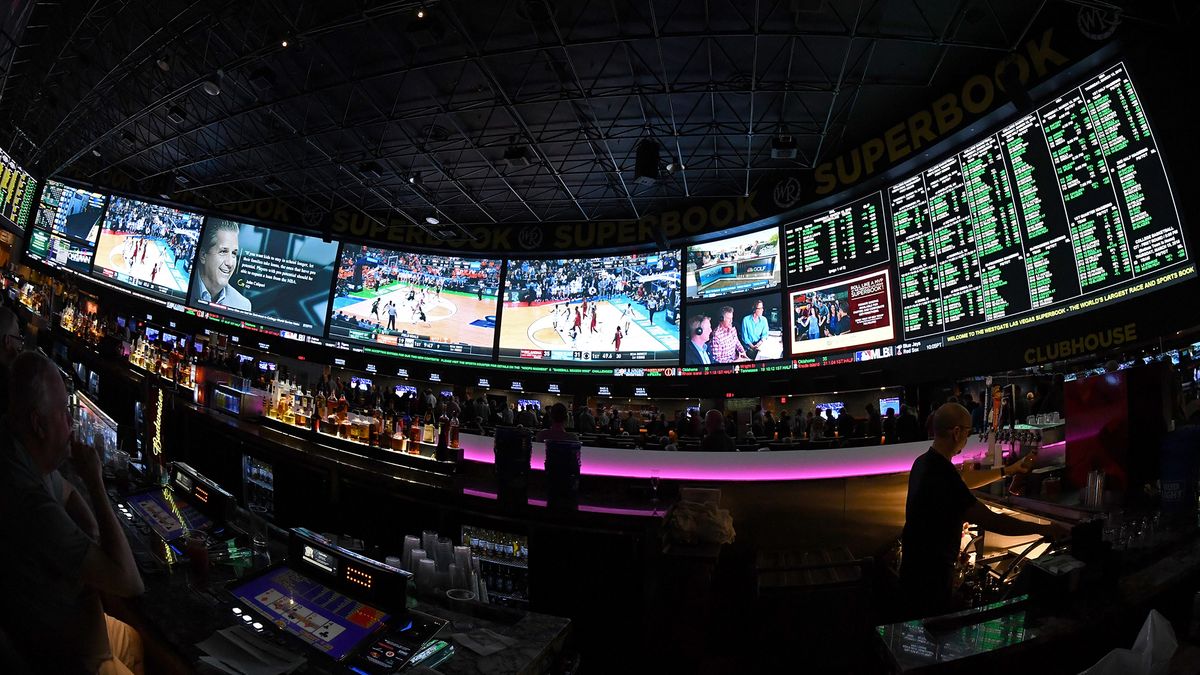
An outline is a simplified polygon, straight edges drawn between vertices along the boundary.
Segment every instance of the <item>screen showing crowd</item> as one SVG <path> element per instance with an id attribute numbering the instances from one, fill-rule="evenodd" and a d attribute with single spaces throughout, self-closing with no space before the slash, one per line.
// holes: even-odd
<path id="1" fill-rule="evenodd" d="M 209 218 L 198 248 L 188 304 L 196 308 L 282 330 L 317 336 L 323 335 L 338 244 L 314 237 L 218 218 Z"/>
<path id="2" fill-rule="evenodd" d="M 793 312 L 792 331 L 792 354 L 797 355 L 831 351 L 893 341 L 895 334 L 892 319 L 890 277 L 888 270 L 884 269 L 861 276 L 820 286 L 803 287 L 790 293 L 790 304 Z"/>
<path id="3" fill-rule="evenodd" d="M 779 360 L 783 355 L 783 314 L 778 293 L 766 293 L 705 303 L 688 303 L 687 320 L 684 324 L 684 365 L 710 365 Z"/>
<path id="4" fill-rule="evenodd" d="M 138 289 L 148 291 L 172 300 L 185 301 L 190 283 L 193 259 L 201 227 L 202 215 L 119 196 L 113 196 L 110 201 L 99 236 L 92 274 Z"/>
<path id="5" fill-rule="evenodd" d="M 778 287 L 780 283 L 779 244 L 779 229 L 772 228 L 687 248 L 687 297 L 691 299 L 712 298 Z"/>
<path id="6" fill-rule="evenodd" d="M 501 266 L 499 261 L 400 252 L 387 249 L 347 245 L 341 255 L 333 301 L 329 330 L 331 338 L 412 350 L 490 357 L 493 350 Z"/>
<path id="7" fill-rule="evenodd" d="M 628 361 L 668 364 L 678 363 L 678 318 L 680 275 L 679 254 L 676 250 L 657 253 L 580 259 L 536 260 L 510 260 L 504 290 L 504 303 L 500 333 L 500 358 L 515 360 L 544 360 L 565 362 Z"/>

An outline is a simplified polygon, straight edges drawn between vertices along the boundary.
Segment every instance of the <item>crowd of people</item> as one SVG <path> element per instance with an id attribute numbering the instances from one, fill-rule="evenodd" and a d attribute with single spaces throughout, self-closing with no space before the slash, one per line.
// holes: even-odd
<path id="1" fill-rule="evenodd" d="M 798 296 L 794 305 L 794 337 L 795 341 L 818 339 L 822 337 L 832 337 L 851 332 L 851 320 L 846 302 L 831 293 L 822 294 L 814 292 L 804 294 L 803 301 Z"/>
<path id="2" fill-rule="evenodd" d="M 678 271 L 679 261 L 676 253 L 663 253 L 652 264 L 646 256 L 627 256 L 573 260 L 544 260 L 510 261 L 508 275 L 509 301 L 530 304 L 537 302 L 570 302 L 619 296 L 626 296 L 648 307 L 652 304 L 659 310 L 678 306 L 678 275 L 669 273 Z"/>
<path id="3" fill-rule="evenodd" d="M 343 297 L 357 290 L 376 291 L 396 282 L 404 282 L 431 289 L 473 292 L 480 296 L 494 296 L 499 292 L 500 262 L 491 260 L 473 260 L 367 248 L 357 250 L 347 249 L 342 255 L 336 295 Z M 354 287 L 355 267 L 361 265 L 361 288 Z M 478 263 L 478 269 L 473 269 L 473 263 Z"/>
<path id="4" fill-rule="evenodd" d="M 105 229 L 114 233 L 132 235 L 126 238 L 125 250 L 126 262 L 131 266 L 145 254 L 145 246 L 149 240 L 159 240 L 174 257 L 170 265 L 190 273 L 201 226 L 201 216 L 191 213 L 120 197 L 112 197 L 105 220 Z"/>

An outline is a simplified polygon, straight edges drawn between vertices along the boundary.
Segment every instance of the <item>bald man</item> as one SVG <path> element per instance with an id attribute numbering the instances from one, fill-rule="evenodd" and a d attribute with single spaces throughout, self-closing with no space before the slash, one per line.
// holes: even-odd
<path id="1" fill-rule="evenodd" d="M 0 556 L 0 625 L 35 673 L 142 673 L 141 640 L 135 630 L 103 613 L 98 593 L 127 597 L 140 594 L 144 589 L 132 553 L 106 495 L 98 450 L 73 441 L 67 391 L 56 366 L 38 352 L 24 352 L 14 361 L 8 414 L 0 424 L 0 541 L 8 542 L 5 555 Z M 90 504 L 56 470 L 69 457 L 88 490 Z"/>
<path id="2" fill-rule="evenodd" d="M 725 419 L 719 410 L 711 409 L 705 415 L 705 434 L 699 446 L 700 451 L 731 452 L 735 450 L 734 440 L 725 432 Z"/>
<path id="3" fill-rule="evenodd" d="M 1060 538 L 1066 533 L 1059 525 L 1028 522 L 994 512 L 976 499 L 950 460 L 964 448 L 971 433 L 971 414 L 958 403 L 947 403 L 938 408 L 933 417 L 934 440 L 928 451 L 915 460 L 910 473 L 906 507 L 906 521 L 903 532 L 903 555 L 900 576 L 909 612 L 912 616 L 923 617 L 938 615 L 953 610 L 953 589 L 954 569 L 964 522 L 976 523 L 984 530 L 1010 536 L 1037 534 L 1052 539 Z M 998 469 L 993 480 L 1003 477 L 1004 473 Z M 980 479 L 972 483 L 983 484 L 990 481 Z"/>

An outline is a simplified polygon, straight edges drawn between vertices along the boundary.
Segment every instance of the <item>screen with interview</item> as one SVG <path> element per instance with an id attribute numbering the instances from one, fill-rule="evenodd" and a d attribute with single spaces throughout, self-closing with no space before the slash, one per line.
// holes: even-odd
<path id="1" fill-rule="evenodd" d="M 188 304 L 198 309 L 272 328 L 315 336 L 323 335 L 338 247 L 338 243 L 310 236 L 218 218 L 209 218 L 198 247 Z"/>
<path id="2" fill-rule="evenodd" d="M 700 303 L 689 302 L 682 328 L 683 357 L 684 365 L 727 364 L 743 362 L 764 362 L 777 360 L 783 357 L 783 313 L 778 291 Z M 694 325 L 706 318 L 710 331 L 707 335 L 697 333 Z"/>

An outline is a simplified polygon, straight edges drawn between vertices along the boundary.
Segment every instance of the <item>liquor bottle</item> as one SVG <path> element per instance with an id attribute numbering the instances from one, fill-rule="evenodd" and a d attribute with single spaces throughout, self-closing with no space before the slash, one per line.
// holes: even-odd
<path id="1" fill-rule="evenodd" d="M 448 417 L 444 411 L 438 420 L 438 424 L 436 438 L 436 455 L 439 460 L 444 459 L 449 445 L 450 426 Z"/>
<path id="2" fill-rule="evenodd" d="M 456 449 L 460 448 L 459 435 L 459 422 L 457 414 L 450 420 L 449 443 L 449 447 Z"/>

